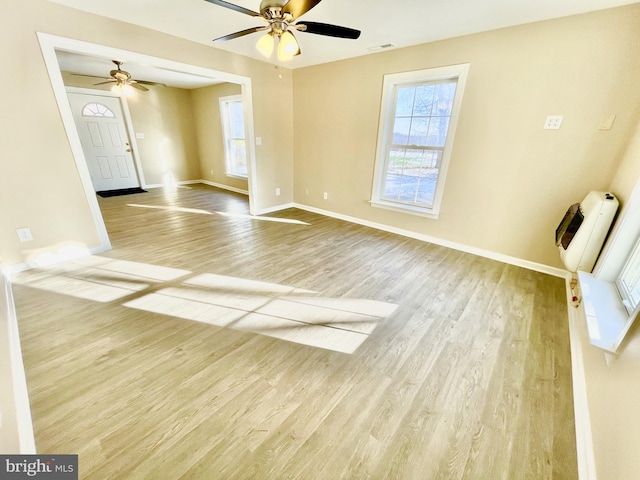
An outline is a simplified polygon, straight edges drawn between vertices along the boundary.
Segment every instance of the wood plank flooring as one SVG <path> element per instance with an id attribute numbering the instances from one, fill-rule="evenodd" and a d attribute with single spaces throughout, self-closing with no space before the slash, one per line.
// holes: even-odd
<path id="1" fill-rule="evenodd" d="M 248 218 L 247 197 L 199 184 L 171 191 L 153 189 L 144 194 L 99 199 L 114 249 L 99 256 L 97 265 L 66 264 L 66 271 L 39 270 L 24 273 L 15 278 L 14 290 L 38 451 L 44 453 L 78 453 L 81 479 L 333 479 L 576 479 L 577 473 L 568 330 L 564 280 L 471 255 L 291 208 L 268 216 L 302 223 L 286 223 Z M 229 278 L 229 286 L 189 285 L 192 295 L 239 295 L 234 286 L 242 279 L 290 287 L 342 304 L 355 299 L 393 306 L 352 354 L 284 340 L 256 332 L 191 320 L 181 306 L 174 311 L 132 308 L 126 304 L 151 293 L 173 291 L 200 274 Z M 121 261 L 113 271 L 98 265 L 113 260 Z"/>

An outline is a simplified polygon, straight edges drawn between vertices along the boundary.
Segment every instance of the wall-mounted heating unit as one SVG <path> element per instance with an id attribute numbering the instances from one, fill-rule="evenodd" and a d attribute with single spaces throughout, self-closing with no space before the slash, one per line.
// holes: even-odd
<path id="1" fill-rule="evenodd" d="M 561 259 L 568 270 L 572 272 L 580 271 L 591 272 L 599 255 L 617 212 L 619 203 L 614 195 L 607 192 L 591 191 L 582 202 L 570 206 L 556 230 L 556 244 L 559 248 Z"/>

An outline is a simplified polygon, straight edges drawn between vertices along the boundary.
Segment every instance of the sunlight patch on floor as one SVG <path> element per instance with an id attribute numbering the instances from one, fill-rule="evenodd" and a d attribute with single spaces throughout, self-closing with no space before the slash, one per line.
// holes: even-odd
<path id="1" fill-rule="evenodd" d="M 138 204 L 127 204 L 127 206 L 132 207 L 152 209 L 162 210 L 176 212 L 191 213 L 207 215 L 212 215 L 217 214 L 229 218 L 235 218 L 285 223 L 304 225 L 310 225 L 309 223 L 294 219 L 282 218 L 276 217 L 256 216 L 248 214 L 225 212 L 211 212 L 206 210 L 172 206 L 162 206 Z"/>
<path id="2" fill-rule="evenodd" d="M 210 212 L 205 210 L 199 209 L 194 209 L 182 207 L 172 206 L 157 206 L 153 205 L 133 204 L 127 204 L 127 206 L 132 207 L 144 208 L 151 209 L 165 210 L 175 212 L 194 213 L 199 214 L 210 215 L 214 215 L 214 212 Z"/>
<path id="3" fill-rule="evenodd" d="M 90 256 L 83 258 L 49 267 L 30 270 L 16 274 L 11 279 L 12 283 L 39 289 L 54 293 L 62 294 L 103 303 L 114 301 L 146 289 L 153 285 L 177 279 L 191 273 L 190 271 L 158 266 L 136 262 L 117 260 L 96 256 Z"/>
<path id="4" fill-rule="evenodd" d="M 14 275 L 13 283 L 65 295 L 98 302 L 120 301 L 124 307 L 200 322 L 218 327 L 250 332 L 301 344 L 346 353 L 354 353 L 381 322 L 394 313 L 398 305 L 366 299 L 336 298 L 323 297 L 316 292 L 291 286 L 208 273 L 193 275 L 190 271 L 137 262 L 117 260 L 98 256 L 92 256 L 52 267 L 31 270 Z"/>
<path id="5" fill-rule="evenodd" d="M 274 217 L 256 216 L 248 214 L 244 214 L 225 212 L 215 212 L 221 215 L 227 217 L 237 218 L 241 218 L 255 220 L 267 221 L 283 223 L 288 223 L 304 225 L 310 225 L 309 223 L 298 220 L 284 218 Z"/>

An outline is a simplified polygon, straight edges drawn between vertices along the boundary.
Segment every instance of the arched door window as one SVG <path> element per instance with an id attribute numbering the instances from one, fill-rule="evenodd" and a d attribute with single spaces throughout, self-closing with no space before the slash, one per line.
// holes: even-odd
<path id="1" fill-rule="evenodd" d="M 93 102 L 85 105 L 82 110 L 82 116 L 87 117 L 101 117 L 114 118 L 115 116 L 113 112 L 109 108 L 102 104 Z"/>

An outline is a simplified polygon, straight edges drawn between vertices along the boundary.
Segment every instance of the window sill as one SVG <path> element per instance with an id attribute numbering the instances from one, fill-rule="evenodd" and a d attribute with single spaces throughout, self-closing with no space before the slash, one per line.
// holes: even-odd
<path id="1" fill-rule="evenodd" d="M 370 203 L 372 207 L 384 209 L 393 211 L 401 213 L 424 217 L 433 219 L 437 219 L 440 214 L 436 211 L 435 211 L 415 206 L 407 205 L 403 205 L 401 206 L 398 204 L 376 200 L 372 200 L 368 203 Z"/>
<path id="2" fill-rule="evenodd" d="M 616 352 L 620 345 L 633 320 L 628 314 L 619 296 L 614 283 L 602 280 L 589 273 L 578 271 L 578 277 L 586 319 L 587 328 L 591 344 L 611 352 Z"/>

